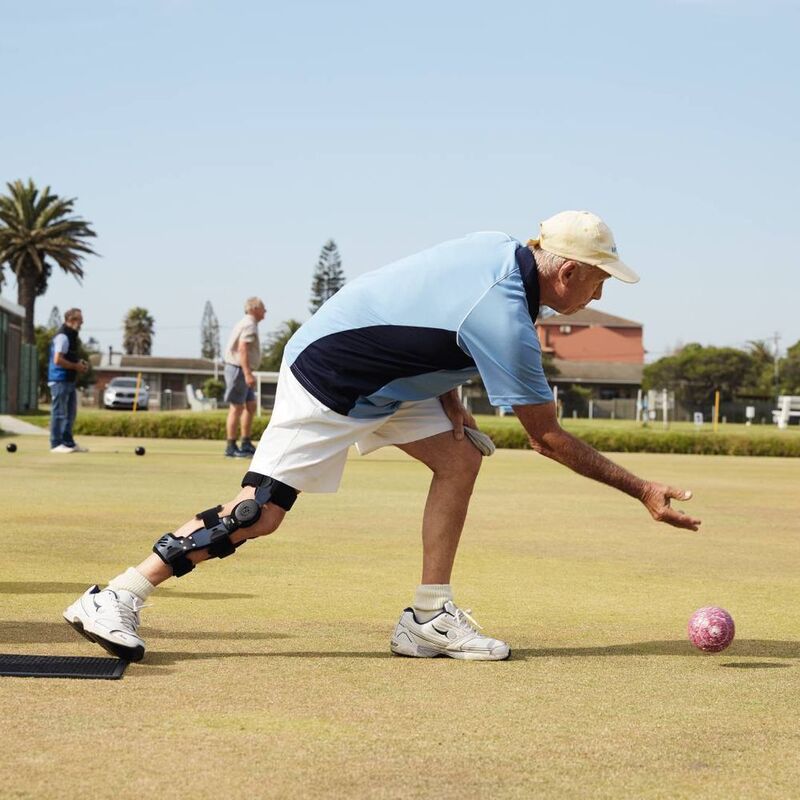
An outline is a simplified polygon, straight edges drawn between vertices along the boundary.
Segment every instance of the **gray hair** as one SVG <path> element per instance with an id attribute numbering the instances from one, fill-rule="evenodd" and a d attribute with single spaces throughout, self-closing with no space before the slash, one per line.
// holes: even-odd
<path id="1" fill-rule="evenodd" d="M 245 302 L 244 307 L 245 313 L 249 313 L 259 307 L 264 305 L 260 297 L 255 296 L 248 298 Z"/>
<path id="2" fill-rule="evenodd" d="M 543 277 L 549 277 L 555 274 L 563 264 L 572 259 L 568 259 L 542 249 L 538 245 L 534 247 L 533 252 L 538 271 Z M 582 262 L 578 262 L 582 272 L 595 269 L 592 265 L 586 264 Z"/>

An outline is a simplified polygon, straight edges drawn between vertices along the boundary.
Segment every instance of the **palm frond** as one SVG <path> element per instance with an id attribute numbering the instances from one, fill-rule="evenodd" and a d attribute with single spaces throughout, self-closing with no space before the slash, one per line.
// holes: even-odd
<path id="1" fill-rule="evenodd" d="M 35 298 L 45 292 L 54 264 L 80 281 L 84 274 L 82 263 L 86 255 L 97 255 L 87 241 L 96 236 L 89 222 L 74 215 L 75 198 L 61 198 L 47 186 L 40 191 L 30 177 L 26 183 L 20 180 L 7 183 L 8 194 L 0 196 L 0 271 L 5 263 L 17 277 L 19 302 L 26 307 L 26 319 L 23 336 L 26 342 L 33 342 L 33 313 Z"/>

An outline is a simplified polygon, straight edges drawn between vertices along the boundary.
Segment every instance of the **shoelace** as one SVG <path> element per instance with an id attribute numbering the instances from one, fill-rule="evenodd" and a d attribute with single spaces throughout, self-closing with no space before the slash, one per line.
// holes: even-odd
<path id="1" fill-rule="evenodd" d="M 132 606 L 115 597 L 108 602 L 103 604 L 106 611 L 110 612 L 113 617 L 119 620 L 122 624 L 135 631 L 137 630 L 140 623 L 140 618 L 139 614 L 140 610 L 148 606 L 141 601 L 138 597 L 134 596 Z"/>
<path id="2" fill-rule="evenodd" d="M 457 623 L 460 627 L 474 631 L 482 629 L 482 627 L 471 615 L 471 609 L 462 609 L 456 606 L 454 616 Z"/>

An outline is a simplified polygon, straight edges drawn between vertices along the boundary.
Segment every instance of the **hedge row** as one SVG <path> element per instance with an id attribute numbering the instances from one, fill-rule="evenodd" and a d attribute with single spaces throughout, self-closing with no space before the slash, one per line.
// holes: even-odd
<path id="1" fill-rule="evenodd" d="M 632 431 L 621 433 L 597 431 L 588 431 L 580 434 L 582 439 L 599 450 L 621 452 L 644 452 L 713 455 L 800 457 L 800 436 L 782 435 L 749 437 L 741 434 L 668 432 L 650 433 L 643 431 Z"/>
<path id="2" fill-rule="evenodd" d="M 115 413 L 113 414 L 79 414 L 75 422 L 74 433 L 80 435 L 112 436 L 146 438 L 200 439 L 221 440 L 226 439 L 226 416 L 219 414 L 196 413 L 192 414 L 144 413 Z M 269 417 L 255 417 L 253 421 L 253 438 L 259 438 L 269 421 Z"/>
<path id="3" fill-rule="evenodd" d="M 619 430 L 599 429 L 574 432 L 576 436 L 598 450 L 608 452 L 638 452 L 713 455 L 800 457 L 800 436 L 776 434 L 771 436 L 750 437 L 742 434 L 675 432 L 671 431 Z M 523 429 L 516 426 L 506 426 L 494 428 L 491 424 L 481 426 L 483 430 L 492 437 L 498 447 L 516 449 L 522 449 L 528 446 L 527 437 Z"/>
<path id="4" fill-rule="evenodd" d="M 780 434 L 752 436 L 740 434 L 638 430 L 585 429 L 575 432 L 577 436 L 599 450 L 609 452 L 633 452 L 800 457 L 800 436 Z M 138 414 L 117 413 L 77 415 L 75 434 L 88 435 L 152 438 L 203 439 L 221 440 L 225 439 L 225 417 L 220 414 Z M 526 449 L 528 445 L 526 434 L 520 425 L 494 425 L 485 422 L 482 427 L 499 448 Z M 270 419 L 264 415 L 253 420 L 253 437 L 258 439 Z"/>

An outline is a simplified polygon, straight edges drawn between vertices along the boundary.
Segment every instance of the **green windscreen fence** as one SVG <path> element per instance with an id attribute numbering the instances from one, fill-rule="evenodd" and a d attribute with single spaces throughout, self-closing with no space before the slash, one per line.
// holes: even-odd
<path id="1" fill-rule="evenodd" d="M 19 324 L 13 324 L 9 316 L 0 309 L 0 413 L 18 414 L 34 410 L 38 407 L 38 357 L 35 345 L 21 343 L 21 328 Z"/>
<path id="2" fill-rule="evenodd" d="M 6 413 L 8 410 L 8 370 L 7 359 L 8 319 L 7 315 L 0 310 L 0 413 Z"/>
<path id="3" fill-rule="evenodd" d="M 38 356 L 36 346 L 31 344 L 22 344 L 20 367 L 18 403 L 18 413 L 37 409 L 38 391 Z"/>

